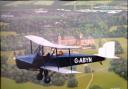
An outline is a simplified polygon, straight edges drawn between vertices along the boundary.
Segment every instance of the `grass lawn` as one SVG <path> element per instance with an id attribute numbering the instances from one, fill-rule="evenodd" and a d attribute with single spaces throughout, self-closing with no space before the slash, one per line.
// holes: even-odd
<path id="1" fill-rule="evenodd" d="M 8 36 L 13 35 L 11 36 L 16 36 L 18 34 L 16 32 L 8 31 L 1 31 L 0 34 L 2 36 L 6 36 L 4 37 Z"/>
<path id="2" fill-rule="evenodd" d="M 114 73 L 112 72 L 96 72 L 98 73 L 94 73 L 94 79 L 92 83 L 92 85 L 98 85 L 104 89 L 111 89 L 115 88 L 120 89 L 127 89 L 127 81 L 123 79 Z"/>

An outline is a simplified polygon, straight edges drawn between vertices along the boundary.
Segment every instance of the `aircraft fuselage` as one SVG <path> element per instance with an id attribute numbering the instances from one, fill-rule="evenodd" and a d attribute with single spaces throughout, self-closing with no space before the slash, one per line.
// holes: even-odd
<path id="1" fill-rule="evenodd" d="M 37 69 L 41 67 L 42 66 L 49 66 L 62 67 L 66 67 L 76 65 L 84 64 L 88 63 L 99 62 L 105 60 L 105 59 L 106 58 L 95 55 L 78 54 L 70 54 L 70 55 L 65 53 L 64 55 L 58 56 L 54 55 L 46 56 L 39 56 L 39 55 L 32 58 L 24 59 L 24 60 L 22 59 L 26 57 L 24 56 L 25 57 L 20 57 L 18 60 L 18 58 L 16 59 L 17 65 L 19 68 L 24 69 L 29 69 L 33 68 Z"/>

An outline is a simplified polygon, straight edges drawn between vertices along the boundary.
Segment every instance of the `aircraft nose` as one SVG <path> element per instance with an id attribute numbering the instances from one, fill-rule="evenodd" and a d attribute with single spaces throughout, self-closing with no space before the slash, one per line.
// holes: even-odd
<path id="1" fill-rule="evenodd" d="M 19 68 L 21 68 L 22 63 L 23 65 L 22 61 L 20 61 L 17 57 L 15 61 L 16 61 L 16 66 Z"/>

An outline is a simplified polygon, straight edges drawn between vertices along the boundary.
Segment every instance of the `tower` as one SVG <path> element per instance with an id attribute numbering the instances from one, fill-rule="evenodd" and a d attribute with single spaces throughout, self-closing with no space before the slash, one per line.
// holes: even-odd
<path id="1" fill-rule="evenodd" d="M 58 39 L 58 44 L 61 44 L 61 39 L 62 41 L 61 36 L 59 32 Z"/>
<path id="2" fill-rule="evenodd" d="M 83 35 L 84 34 L 80 33 L 79 40 L 79 45 L 82 46 L 82 43 Z"/>
<path id="3" fill-rule="evenodd" d="M 80 37 L 81 40 L 83 38 L 83 34 L 81 32 L 79 37 Z"/>

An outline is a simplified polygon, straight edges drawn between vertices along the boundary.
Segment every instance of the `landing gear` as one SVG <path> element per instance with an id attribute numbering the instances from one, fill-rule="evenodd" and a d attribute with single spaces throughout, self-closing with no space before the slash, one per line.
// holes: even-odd
<path id="1" fill-rule="evenodd" d="M 50 83 L 51 79 L 48 75 L 47 77 L 44 78 L 44 82 L 46 83 Z"/>
<path id="2" fill-rule="evenodd" d="M 39 75 L 38 73 L 37 76 L 37 80 L 42 80 L 43 78 L 43 69 L 40 69 Z"/>
<path id="3" fill-rule="evenodd" d="M 48 70 L 44 70 L 44 77 L 45 75 L 44 82 L 46 83 L 50 83 L 51 79 L 48 75 Z"/>
<path id="4" fill-rule="evenodd" d="M 39 73 L 37 76 L 37 80 L 42 80 L 43 78 L 43 74 Z"/>
<path id="5" fill-rule="evenodd" d="M 42 80 L 44 77 L 44 81 L 43 79 L 44 83 L 50 83 L 51 79 L 49 75 L 48 74 L 48 70 L 46 70 L 40 69 L 40 71 L 38 75 L 37 76 L 37 80 Z"/>

